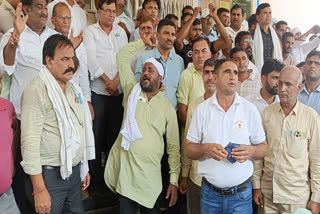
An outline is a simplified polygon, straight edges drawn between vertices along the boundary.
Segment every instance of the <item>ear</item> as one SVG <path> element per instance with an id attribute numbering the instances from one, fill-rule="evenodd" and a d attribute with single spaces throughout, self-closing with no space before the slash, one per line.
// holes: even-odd
<path id="1" fill-rule="evenodd" d="M 29 6 L 23 5 L 22 9 L 24 14 L 28 14 L 29 10 Z"/>
<path id="2" fill-rule="evenodd" d="M 303 84 L 301 82 L 298 86 L 299 94 L 301 92 L 303 88 Z"/>
<path id="3" fill-rule="evenodd" d="M 267 77 L 265 75 L 261 75 L 261 81 L 264 86 L 266 83 Z"/>
<path id="4" fill-rule="evenodd" d="M 53 67 L 52 66 L 52 59 L 48 56 L 46 56 L 45 60 L 46 62 L 46 66 L 49 68 Z"/>
<path id="5" fill-rule="evenodd" d="M 217 73 L 213 73 L 213 83 L 216 84 L 217 82 L 217 76 L 218 74 Z"/>
<path id="6" fill-rule="evenodd" d="M 163 78 L 160 74 L 159 77 L 160 83 L 163 79 Z"/>
<path id="7" fill-rule="evenodd" d="M 55 29 L 55 20 L 53 16 L 52 15 L 51 20 L 52 24 L 54 27 Z"/>
<path id="8" fill-rule="evenodd" d="M 158 39 L 160 34 L 158 33 L 160 32 L 156 32 L 156 37 L 158 41 Z"/>

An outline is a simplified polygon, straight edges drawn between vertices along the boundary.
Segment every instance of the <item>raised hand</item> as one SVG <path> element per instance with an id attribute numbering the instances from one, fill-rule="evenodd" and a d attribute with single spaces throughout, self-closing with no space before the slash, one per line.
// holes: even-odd
<path id="1" fill-rule="evenodd" d="M 156 47 L 156 41 L 154 35 L 154 33 L 145 33 L 143 36 L 145 40 L 145 45 L 152 49 Z"/>
<path id="2" fill-rule="evenodd" d="M 13 34 L 16 39 L 20 39 L 19 38 L 21 34 L 24 30 L 28 19 L 28 14 L 25 15 L 23 12 L 22 8 L 22 4 L 21 2 L 17 5 L 15 18 L 14 23 L 14 29 Z"/>
<path id="3" fill-rule="evenodd" d="M 217 17 L 217 9 L 213 3 L 210 3 L 208 6 L 210 12 L 210 16 L 215 17 Z"/>
<path id="4" fill-rule="evenodd" d="M 81 31 L 79 35 L 76 37 L 73 36 L 73 29 L 71 28 L 70 36 L 69 39 L 72 43 L 74 47 L 75 50 L 79 45 L 80 45 L 83 40 L 83 31 Z"/>
<path id="5" fill-rule="evenodd" d="M 198 15 L 199 13 L 201 16 L 202 11 L 201 7 L 195 7 L 194 9 L 194 13 L 197 17 Z"/>

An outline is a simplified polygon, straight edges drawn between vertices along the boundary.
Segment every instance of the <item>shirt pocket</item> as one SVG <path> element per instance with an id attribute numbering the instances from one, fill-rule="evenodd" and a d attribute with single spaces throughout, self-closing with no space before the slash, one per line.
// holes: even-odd
<path id="1" fill-rule="evenodd" d="M 298 159 L 304 156 L 306 153 L 308 147 L 307 143 L 307 139 L 302 137 L 292 136 L 287 140 L 287 151 L 289 156 L 293 158 Z"/>

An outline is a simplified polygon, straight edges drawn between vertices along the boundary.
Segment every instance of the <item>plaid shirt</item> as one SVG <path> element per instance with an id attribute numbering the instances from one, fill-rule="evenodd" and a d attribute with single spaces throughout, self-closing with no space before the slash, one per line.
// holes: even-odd
<path id="1" fill-rule="evenodd" d="M 270 59 L 272 58 L 273 50 L 273 42 L 271 32 L 269 28 L 268 30 L 268 34 L 266 34 L 264 30 L 261 27 L 261 33 L 263 42 L 263 46 L 264 50 L 263 51 L 264 61 L 268 60 L 266 59 Z"/>

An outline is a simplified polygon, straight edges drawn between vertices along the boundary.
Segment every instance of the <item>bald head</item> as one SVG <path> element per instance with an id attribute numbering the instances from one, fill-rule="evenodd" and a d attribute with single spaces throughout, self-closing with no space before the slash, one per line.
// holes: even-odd
<path id="1" fill-rule="evenodd" d="M 280 102 L 282 104 L 289 104 L 293 105 L 296 103 L 298 94 L 299 94 L 302 89 L 302 81 L 303 77 L 301 71 L 295 66 L 285 66 L 280 72 L 278 87 Z"/>
<path id="2" fill-rule="evenodd" d="M 295 66 L 291 65 L 287 65 L 289 66 L 286 66 L 281 70 L 280 77 L 282 73 L 282 75 L 288 77 L 286 78 L 291 77 L 292 79 L 293 80 L 297 82 L 296 86 L 297 85 L 302 84 L 302 81 L 303 77 L 301 72 L 300 69 Z"/>
<path id="3" fill-rule="evenodd" d="M 54 29 L 58 32 L 64 35 L 64 36 L 68 36 L 69 31 L 71 23 L 71 13 L 68 7 L 65 3 L 61 2 L 59 3 L 58 3 L 54 6 L 52 16 L 51 21 L 54 26 Z"/>

